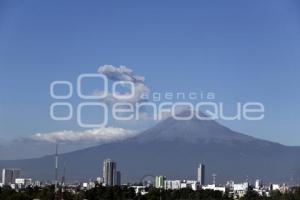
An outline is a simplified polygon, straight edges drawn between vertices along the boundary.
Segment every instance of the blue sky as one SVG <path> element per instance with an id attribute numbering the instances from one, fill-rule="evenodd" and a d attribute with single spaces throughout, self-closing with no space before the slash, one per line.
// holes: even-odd
<path id="1" fill-rule="evenodd" d="M 197 91 L 212 91 L 216 93 L 218 101 L 222 101 L 230 107 L 236 102 L 257 101 L 264 103 L 266 111 L 264 120 L 258 122 L 240 121 L 223 123 L 235 130 L 257 137 L 290 145 L 300 145 L 299 123 L 300 101 L 299 87 L 300 81 L 300 1 L 290 0 L 242 1 L 238 0 L 220 1 L 215 0 L 199 1 L 73 1 L 25 1 L 5 0 L 0 2 L 0 139 L 11 139 L 30 136 L 39 132 L 50 132 L 62 130 L 81 130 L 73 120 L 64 123 L 51 120 L 49 114 L 49 106 L 53 101 L 49 94 L 50 83 L 55 80 L 68 80 L 75 83 L 77 76 L 82 73 L 95 73 L 100 65 L 109 64 L 116 66 L 124 65 L 130 68 L 137 74 L 145 77 L 147 86 L 153 91 Z"/>

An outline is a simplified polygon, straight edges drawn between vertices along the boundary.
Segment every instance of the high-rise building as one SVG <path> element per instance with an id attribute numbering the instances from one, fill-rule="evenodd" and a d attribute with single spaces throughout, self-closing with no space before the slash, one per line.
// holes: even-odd
<path id="1" fill-rule="evenodd" d="M 103 174 L 104 184 L 107 186 L 113 186 L 117 185 L 117 169 L 116 171 L 117 166 L 116 162 L 115 162 L 110 159 L 105 159 L 103 163 Z"/>
<path id="2" fill-rule="evenodd" d="M 155 187 L 158 188 L 164 188 L 164 182 L 166 178 L 164 176 L 160 175 L 161 176 L 156 176 L 155 179 Z"/>
<path id="3" fill-rule="evenodd" d="M 197 181 L 201 184 L 199 185 L 204 185 L 205 183 L 205 165 L 201 164 L 200 163 L 197 171 Z"/>
<path id="4" fill-rule="evenodd" d="M 15 179 L 20 178 L 21 174 L 21 170 L 19 169 L 3 169 L 2 172 L 2 184 L 5 185 L 15 184 Z"/>
<path id="5" fill-rule="evenodd" d="M 117 171 L 117 185 L 120 186 L 121 184 L 121 172 L 119 171 Z"/>
<path id="6" fill-rule="evenodd" d="M 3 169 L 2 172 L 2 183 L 3 185 L 7 185 L 12 184 L 13 171 L 10 169 Z"/>

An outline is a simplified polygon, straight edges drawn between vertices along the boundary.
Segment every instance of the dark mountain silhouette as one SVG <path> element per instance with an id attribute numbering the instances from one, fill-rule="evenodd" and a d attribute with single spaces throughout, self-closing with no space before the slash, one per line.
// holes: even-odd
<path id="1" fill-rule="evenodd" d="M 135 137 L 119 142 L 101 145 L 60 155 L 60 159 L 61 166 L 66 163 L 67 175 L 67 179 L 72 181 L 93 178 L 102 175 L 102 161 L 107 158 L 114 159 L 122 173 L 122 181 L 138 182 L 145 174 L 157 175 L 161 174 L 166 176 L 170 179 L 196 179 L 196 170 L 199 163 L 204 163 L 206 166 L 206 182 L 211 182 L 211 177 L 212 173 L 217 173 L 217 182 L 223 183 L 227 180 L 243 181 L 248 178 L 249 180 L 259 178 L 265 181 L 280 182 L 284 182 L 289 183 L 291 178 L 295 181 L 299 181 L 300 173 L 300 147 L 291 147 L 268 141 L 254 138 L 231 130 L 221 125 L 214 121 L 200 120 L 194 117 L 190 120 L 180 121 L 170 118 L 158 123 L 155 127 L 151 128 Z M 22 160 L 8 161 L 0 161 L 0 167 L 15 167 L 22 168 L 25 176 L 46 180 L 52 180 L 54 176 L 54 155 L 39 158 Z M 185 115 L 187 111 L 180 114 Z"/>

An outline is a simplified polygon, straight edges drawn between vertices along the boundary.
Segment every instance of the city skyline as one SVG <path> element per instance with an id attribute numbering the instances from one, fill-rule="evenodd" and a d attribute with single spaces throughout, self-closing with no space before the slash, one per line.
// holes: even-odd
<path id="1" fill-rule="evenodd" d="M 258 196 L 265 197 L 270 197 L 276 191 L 284 194 L 290 191 L 295 187 L 299 187 L 299 183 L 296 185 L 288 185 L 285 183 L 278 184 L 272 183 L 265 184 L 262 179 L 256 179 L 254 183 L 252 183 L 247 180 L 238 184 L 234 180 L 229 180 L 225 183 L 217 184 L 214 177 L 212 184 L 204 184 L 205 170 L 205 164 L 199 164 L 198 168 L 194 170 L 197 171 L 197 177 L 193 180 L 187 179 L 183 180 L 177 179 L 173 180 L 161 175 L 157 175 L 153 177 L 154 182 L 136 183 L 125 183 L 121 184 L 120 179 L 120 175 L 116 175 L 121 172 L 117 170 L 117 162 L 109 158 L 104 160 L 103 161 L 103 177 L 98 177 L 93 179 L 89 179 L 89 182 L 81 182 L 57 183 L 57 176 L 56 172 L 53 180 L 55 187 L 54 194 L 60 196 L 66 191 L 73 191 L 73 195 L 81 191 L 87 191 L 99 187 L 114 187 L 119 186 L 133 188 L 135 191 L 136 195 L 147 195 L 152 187 L 160 190 L 173 190 L 190 189 L 194 191 L 201 191 L 205 190 L 221 192 L 221 194 L 235 199 L 239 199 L 245 196 L 250 191 L 254 191 Z M 25 178 L 21 176 L 21 169 L 12 169 L 4 168 L 2 171 L 2 183 L 0 183 L 0 188 L 3 187 L 8 186 L 12 189 L 18 192 L 33 187 L 45 188 L 50 185 L 50 187 L 52 183 L 43 182 L 39 180 L 34 180 L 30 178 Z M 54 163 L 56 164 L 56 155 L 54 155 Z"/>

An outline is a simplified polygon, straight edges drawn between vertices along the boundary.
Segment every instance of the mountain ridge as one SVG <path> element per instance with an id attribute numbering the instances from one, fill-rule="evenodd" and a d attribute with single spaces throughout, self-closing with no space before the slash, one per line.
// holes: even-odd
<path id="1" fill-rule="evenodd" d="M 298 157 L 300 154 L 300 147 L 290 147 L 281 144 L 259 139 L 243 134 L 236 132 L 213 121 L 201 121 L 194 119 L 183 121 L 168 118 L 135 137 L 120 141 L 87 148 L 63 154 L 60 155 L 60 163 L 67 163 L 67 168 L 69 180 L 85 180 L 101 176 L 102 161 L 107 158 L 111 158 L 117 161 L 118 167 L 122 172 L 123 181 L 137 182 L 144 174 L 161 174 L 165 175 L 169 178 L 184 179 L 196 179 L 196 168 L 199 163 L 204 163 L 207 167 L 207 174 L 218 173 L 218 181 L 235 180 L 243 180 L 247 176 L 254 178 L 260 177 L 267 181 L 283 181 L 287 182 L 291 176 L 300 177 L 300 162 Z M 54 159 L 53 154 L 39 158 L 10 161 L 0 161 L 0 167 L 17 167 L 22 168 L 26 176 L 42 179 L 51 179 L 53 176 Z"/>

